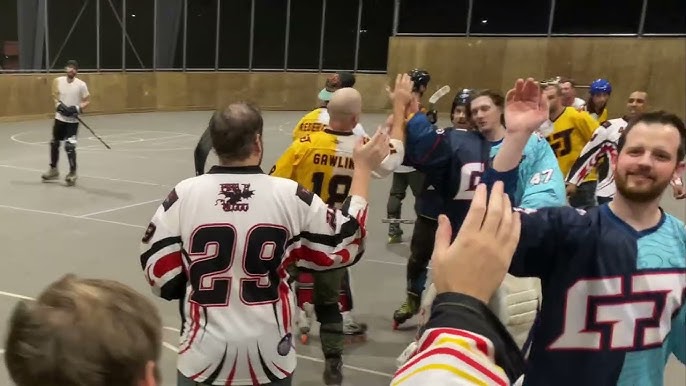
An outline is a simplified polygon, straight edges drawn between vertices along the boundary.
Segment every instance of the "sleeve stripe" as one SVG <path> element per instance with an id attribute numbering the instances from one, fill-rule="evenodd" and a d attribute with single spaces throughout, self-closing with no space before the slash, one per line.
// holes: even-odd
<path id="1" fill-rule="evenodd" d="M 454 357 L 458 360 L 458 363 L 463 363 L 470 366 L 481 374 L 489 378 L 497 384 L 500 385 L 506 386 L 506 383 L 503 379 L 502 375 L 497 374 L 485 367 L 480 363 L 476 361 L 473 357 L 466 354 L 455 348 L 447 347 L 437 347 L 439 348 L 432 349 L 425 352 L 419 356 L 411 360 L 396 373 L 396 377 L 425 358 L 442 354 Z M 419 372 L 419 370 L 411 372 L 411 374 Z"/>
<path id="2" fill-rule="evenodd" d="M 433 370 L 441 370 L 445 371 L 450 372 L 456 375 L 459 379 L 468 381 L 475 385 L 483 386 L 487 386 L 489 384 L 464 371 L 457 367 L 453 366 L 449 364 L 441 363 L 431 363 L 433 364 L 428 364 L 415 370 L 399 379 L 394 381 L 391 386 L 396 386 L 400 385 L 415 375 L 422 372 L 427 372 Z"/>
<path id="3" fill-rule="evenodd" d="M 344 239 L 354 236 L 359 231 L 360 225 L 356 219 L 348 217 L 350 219 L 342 224 L 341 227 L 340 232 L 334 235 L 330 235 L 307 232 L 302 232 L 298 235 L 294 237 L 289 241 L 289 245 L 297 241 L 301 238 L 313 243 L 324 245 L 330 247 L 335 247 L 341 244 Z"/>
<path id="4" fill-rule="evenodd" d="M 157 278 L 161 278 L 165 276 L 169 272 L 182 267 L 182 262 L 181 251 L 175 251 L 164 256 L 155 261 L 153 265 L 153 269 L 152 274 Z"/>
<path id="5" fill-rule="evenodd" d="M 170 237 L 164 238 L 152 244 L 150 248 L 140 256 L 140 260 L 142 269 L 145 269 L 148 261 L 154 254 L 165 248 L 174 244 L 182 242 L 181 237 L 176 236 L 174 237 Z"/>
<path id="6" fill-rule="evenodd" d="M 433 344 L 435 340 L 439 338 L 441 334 L 455 335 L 463 337 L 471 340 L 476 343 L 476 347 L 482 354 L 490 357 L 492 354 L 489 349 L 489 345 L 483 338 L 479 336 L 463 330 L 451 328 L 436 328 L 430 332 L 427 336 L 421 343 L 417 351 L 422 351 L 432 344 Z"/>

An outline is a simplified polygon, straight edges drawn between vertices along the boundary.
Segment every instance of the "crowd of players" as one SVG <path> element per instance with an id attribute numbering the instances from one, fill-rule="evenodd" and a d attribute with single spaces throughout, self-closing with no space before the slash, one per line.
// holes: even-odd
<path id="1" fill-rule="evenodd" d="M 400 219 L 400 202 L 408 185 L 414 190 L 416 216 L 407 271 L 407 298 L 393 316 L 398 325 L 419 312 L 429 261 L 433 263 L 432 282 L 423 302 L 431 306 L 392 383 L 405 385 L 446 384 L 624 384 L 661 385 L 666 360 L 672 352 L 682 363 L 686 361 L 686 308 L 682 306 L 686 284 L 686 229 L 683 223 L 658 208 L 661 195 L 671 182 L 675 198 L 685 197 L 682 181 L 686 136 L 683 120 L 667 112 L 646 112 L 647 94 L 639 90 L 630 95 L 625 116 L 606 121 L 611 85 L 605 80 L 594 81 L 587 102 L 575 97 L 572 80 L 557 78 L 539 83 L 519 80 L 505 96 L 494 90 L 459 90 L 450 113 L 453 126 L 437 128 L 437 112 L 423 107 L 420 102 L 431 78 L 426 71 L 415 70 L 397 77 L 394 88 L 388 90 L 394 111 L 371 138 L 359 124 L 363 100 L 350 73 L 333 74 L 319 94 L 320 106 L 295 125 L 293 142 L 267 174 L 262 171 L 262 118 L 258 107 L 237 102 L 214 114 L 195 151 L 196 177 L 179 182 L 155 213 L 142 239 L 140 264 L 156 295 L 179 302 L 182 324 L 178 364 L 178 385 L 290 385 L 296 365 L 293 336 L 307 333 L 311 323 L 304 310 L 309 303 L 318 322 L 325 364 L 323 378 L 326 385 L 341 385 L 344 338 L 364 336 L 367 326 L 351 317 L 353 301 L 348 267 L 363 258 L 367 235 L 368 187 L 372 178 L 394 178 L 387 210 L 389 219 Z M 117 283 L 83 280 L 69 276 L 49 287 L 35 304 L 20 303 L 12 316 L 5 360 L 17 385 L 32 385 L 53 377 L 62 385 L 90 384 L 157 384 L 161 324 L 153 307 Z M 75 133 L 64 136 L 64 118 L 75 119 L 88 104 L 86 83 L 75 83 L 76 67 L 72 62 L 66 76 L 55 81 L 56 120 L 51 150 L 51 168 L 43 179 L 54 179 L 59 141 L 71 142 L 69 184 L 76 182 Z M 510 300 L 501 283 L 507 271 L 515 277 L 541 279 L 542 302 L 524 350 L 506 328 L 512 317 Z M 400 222 L 390 221 L 389 243 L 401 240 Z M 48 355 L 53 346 L 72 365 L 63 366 Z M 205 172 L 205 161 L 212 148 L 220 162 Z M 129 334 L 125 339 L 114 323 Z M 298 318 L 299 330 L 291 330 Z"/>

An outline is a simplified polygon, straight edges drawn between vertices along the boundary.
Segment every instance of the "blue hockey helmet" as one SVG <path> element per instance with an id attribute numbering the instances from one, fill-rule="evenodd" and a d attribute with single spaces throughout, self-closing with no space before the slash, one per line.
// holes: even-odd
<path id="1" fill-rule="evenodd" d="M 611 84 L 608 80 L 604 79 L 595 79 L 590 85 L 590 89 L 589 91 L 591 95 L 594 95 L 598 94 L 603 93 L 611 94 L 612 90 L 612 88 Z"/>

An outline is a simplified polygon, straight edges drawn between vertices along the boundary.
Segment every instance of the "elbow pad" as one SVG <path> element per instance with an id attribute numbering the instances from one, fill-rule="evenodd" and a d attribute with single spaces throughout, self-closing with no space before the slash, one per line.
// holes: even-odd
<path id="1" fill-rule="evenodd" d="M 396 170 L 403 162 L 405 153 L 404 148 L 403 142 L 397 139 L 390 139 L 390 143 L 394 151 L 389 151 L 389 153 L 384 159 L 378 167 L 372 173 L 373 177 L 378 179 L 386 177 Z"/>

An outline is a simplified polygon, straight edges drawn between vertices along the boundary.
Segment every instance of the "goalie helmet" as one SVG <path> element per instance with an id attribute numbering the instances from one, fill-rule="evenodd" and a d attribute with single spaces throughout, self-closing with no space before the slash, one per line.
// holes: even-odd
<path id="1" fill-rule="evenodd" d="M 431 79 L 430 75 L 427 71 L 420 69 L 414 69 L 408 72 L 413 82 L 413 91 L 418 92 L 421 86 L 427 87 Z"/>

